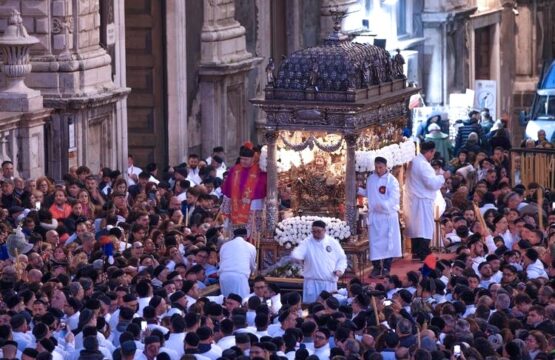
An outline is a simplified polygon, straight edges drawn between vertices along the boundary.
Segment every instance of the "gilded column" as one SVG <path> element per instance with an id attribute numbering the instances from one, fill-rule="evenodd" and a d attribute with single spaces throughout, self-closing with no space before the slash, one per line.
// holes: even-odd
<path id="1" fill-rule="evenodd" d="M 345 136 L 345 140 L 347 145 L 346 160 L 345 187 L 346 213 L 345 220 L 349 226 L 352 234 L 356 234 L 357 228 L 357 216 L 356 197 L 357 193 L 356 180 L 355 155 L 356 143 L 359 135 L 350 134 Z"/>
<path id="2" fill-rule="evenodd" d="M 276 147 L 276 141 L 278 136 L 278 132 L 273 130 L 269 130 L 265 132 L 265 137 L 267 145 L 267 187 L 266 210 L 266 221 L 267 239 L 272 237 L 278 221 L 279 221 L 278 214 L 278 177 L 277 170 Z"/>

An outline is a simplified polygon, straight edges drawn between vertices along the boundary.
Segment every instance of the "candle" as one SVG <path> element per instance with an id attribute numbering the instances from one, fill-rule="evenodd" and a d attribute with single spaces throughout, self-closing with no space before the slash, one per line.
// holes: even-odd
<path id="1" fill-rule="evenodd" d="M 419 141 L 416 141 L 416 154 L 417 156 L 420 152 L 420 148 Z"/>
<path id="2" fill-rule="evenodd" d="M 439 212 L 439 207 L 437 204 L 435 207 L 435 213 L 434 211 L 435 217 L 434 215 L 435 220 L 439 220 L 439 216 L 440 218 L 439 214 L 440 210 Z"/>

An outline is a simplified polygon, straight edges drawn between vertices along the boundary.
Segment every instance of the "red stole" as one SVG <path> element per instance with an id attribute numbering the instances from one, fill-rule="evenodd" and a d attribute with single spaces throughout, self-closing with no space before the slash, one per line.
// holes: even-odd
<path id="1" fill-rule="evenodd" d="M 247 224 L 249 217 L 251 202 L 253 198 L 258 177 L 259 171 L 258 164 L 254 164 L 250 168 L 248 173 L 246 182 L 242 192 L 241 189 L 241 172 L 244 168 L 241 166 L 236 166 L 232 175 L 233 177 L 231 189 L 231 213 L 230 215 L 232 224 Z"/>

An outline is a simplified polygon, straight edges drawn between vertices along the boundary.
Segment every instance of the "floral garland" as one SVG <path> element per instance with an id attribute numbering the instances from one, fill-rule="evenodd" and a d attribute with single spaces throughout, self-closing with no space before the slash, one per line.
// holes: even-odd
<path id="1" fill-rule="evenodd" d="M 306 140 L 298 144 L 294 144 L 290 142 L 282 135 L 280 135 L 280 138 L 286 146 L 288 148 L 297 151 L 302 151 L 308 147 L 311 149 L 315 146 L 321 150 L 327 152 L 334 152 L 338 150 L 342 147 L 344 138 L 339 139 L 336 143 L 329 144 L 321 143 L 314 135 L 310 135 Z"/>
<path id="2" fill-rule="evenodd" d="M 406 140 L 398 144 L 392 144 L 377 150 L 361 151 L 357 151 L 355 154 L 356 172 L 369 172 L 374 170 L 374 161 L 375 157 L 380 156 L 386 158 L 390 168 L 395 166 L 404 164 L 413 160 L 416 152 L 415 143 L 411 140 Z M 314 152 L 306 146 L 303 150 L 297 151 L 294 149 L 279 149 L 276 155 L 277 163 L 277 169 L 279 173 L 289 171 L 293 166 L 298 167 L 303 164 L 307 164 L 313 161 L 314 157 Z M 259 165 L 262 171 L 267 171 L 267 147 L 263 146 L 259 160 Z M 343 141 L 341 140 L 341 146 Z"/>
<path id="3" fill-rule="evenodd" d="M 317 220 L 320 220 L 325 222 L 327 226 L 327 234 L 339 241 L 343 241 L 349 239 L 351 235 L 351 231 L 346 222 L 336 218 L 313 216 L 299 216 L 285 219 L 278 223 L 275 232 L 274 240 L 278 242 L 282 246 L 288 249 L 296 246 L 306 238 L 311 235 L 312 223 Z"/>
<path id="4" fill-rule="evenodd" d="M 356 151 L 355 156 L 356 172 L 369 172 L 374 170 L 374 159 L 377 157 L 382 157 L 386 159 L 390 168 L 407 163 L 413 160 L 416 152 L 415 143 L 411 140 L 407 140 L 399 144 L 392 144 L 377 150 L 363 151 Z"/>

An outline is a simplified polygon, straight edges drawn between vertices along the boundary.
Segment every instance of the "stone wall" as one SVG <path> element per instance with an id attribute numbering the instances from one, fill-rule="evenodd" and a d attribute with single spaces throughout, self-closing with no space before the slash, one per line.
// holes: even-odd
<path id="1" fill-rule="evenodd" d="M 125 97 L 128 90 L 124 88 L 119 88 L 112 82 L 112 67 L 111 58 L 100 45 L 100 15 L 99 0 L 7 0 L 0 3 L 0 31 L 4 31 L 6 24 L 4 16 L 12 9 L 20 11 L 25 25 L 29 33 L 39 39 L 40 43 L 33 47 L 31 53 L 32 72 L 27 78 L 26 82 L 29 87 L 40 91 L 44 98 L 44 106 L 55 110 L 48 125 L 49 130 L 46 136 L 49 175 L 59 179 L 68 169 L 70 164 L 88 164 L 95 172 L 101 166 L 124 168 L 123 158 L 113 151 L 116 140 L 121 138 L 123 128 L 116 126 L 118 102 Z M 69 149 L 69 122 L 72 122 L 76 129 L 75 148 Z M 101 116 L 93 116 L 97 113 L 105 114 Z"/>

